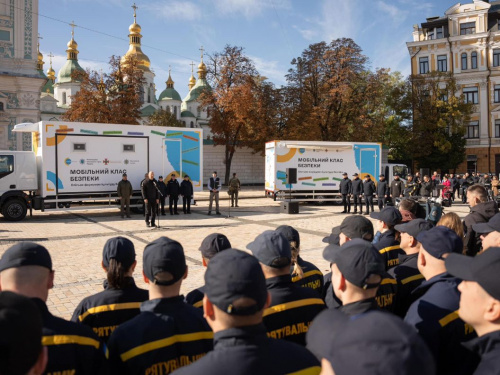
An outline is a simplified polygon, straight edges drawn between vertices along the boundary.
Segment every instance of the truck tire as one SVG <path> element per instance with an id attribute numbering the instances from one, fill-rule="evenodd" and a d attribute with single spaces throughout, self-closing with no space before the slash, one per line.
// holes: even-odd
<path id="1" fill-rule="evenodd" d="M 19 221 L 24 219 L 27 213 L 27 207 L 26 202 L 21 199 L 16 198 L 8 200 L 3 206 L 2 209 L 2 214 L 6 220 L 11 221 Z"/>

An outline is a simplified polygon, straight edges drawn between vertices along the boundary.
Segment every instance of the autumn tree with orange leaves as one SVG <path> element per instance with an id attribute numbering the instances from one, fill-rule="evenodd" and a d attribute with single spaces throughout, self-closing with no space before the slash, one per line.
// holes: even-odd
<path id="1" fill-rule="evenodd" d="M 122 124 L 139 124 L 140 116 L 140 108 L 142 104 L 142 93 L 144 81 L 143 72 L 138 66 L 138 60 L 134 57 L 126 57 L 125 63 L 121 63 L 119 56 L 112 56 L 109 61 L 111 73 L 102 75 L 95 71 L 90 70 L 73 72 L 73 78 L 81 83 L 81 88 L 72 98 L 71 106 L 63 116 L 65 120 L 77 122 L 88 122 Z"/>

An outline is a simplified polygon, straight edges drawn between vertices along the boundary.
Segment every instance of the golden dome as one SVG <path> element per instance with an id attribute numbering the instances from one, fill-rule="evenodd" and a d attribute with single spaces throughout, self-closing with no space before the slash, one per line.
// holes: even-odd
<path id="1" fill-rule="evenodd" d="M 130 25 L 129 30 L 130 33 L 133 34 L 139 34 L 141 31 L 141 26 L 135 22 L 134 23 Z"/>
<path id="2" fill-rule="evenodd" d="M 167 80 L 166 83 L 167 88 L 173 88 L 174 86 L 174 82 L 171 77 L 170 68 L 169 70 L 169 75 Z"/>
<path id="3" fill-rule="evenodd" d="M 43 60 L 43 56 L 41 52 L 38 52 L 38 61 L 42 63 L 42 64 L 44 63 Z"/>
<path id="4" fill-rule="evenodd" d="M 47 77 L 52 80 L 54 81 L 55 79 L 55 72 L 52 68 L 52 66 L 48 69 L 47 73 Z"/>
<path id="5" fill-rule="evenodd" d="M 78 46 L 77 42 L 72 38 L 67 44 L 68 49 L 71 50 L 76 50 Z"/>
<path id="6" fill-rule="evenodd" d="M 143 53 L 141 47 L 141 41 L 142 35 L 140 34 L 141 30 L 141 26 L 136 22 L 136 11 L 138 8 L 134 3 L 132 7 L 134 10 L 134 22 L 129 28 L 129 48 L 126 54 L 122 57 L 121 62 L 122 64 L 126 63 L 127 58 L 134 56 L 138 62 L 138 67 L 144 71 L 150 71 L 151 64 L 148 56 Z"/>

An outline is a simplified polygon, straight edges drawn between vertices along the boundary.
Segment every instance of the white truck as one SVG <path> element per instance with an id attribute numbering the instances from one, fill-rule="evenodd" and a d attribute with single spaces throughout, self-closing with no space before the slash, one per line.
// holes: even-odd
<path id="1" fill-rule="evenodd" d="M 265 156 L 266 160 L 265 179 L 265 190 L 267 196 L 278 200 L 285 199 L 292 201 L 309 201 L 324 202 L 330 200 L 339 200 L 339 188 L 343 173 L 348 173 L 350 179 L 355 172 L 362 178 L 366 175 L 370 175 L 373 181 L 378 182 L 380 174 L 384 174 L 387 181 L 392 181 L 394 175 L 399 174 L 401 178 L 406 178 L 408 170 L 404 164 L 387 164 L 387 154 L 380 143 L 345 142 L 295 141 L 277 140 L 266 143 Z M 290 168 L 296 169 L 297 182 L 293 184 L 286 184 L 287 172 Z"/>
<path id="2" fill-rule="evenodd" d="M 0 212 L 7 220 L 14 221 L 23 220 L 29 208 L 31 214 L 33 209 L 42 211 L 53 210 L 72 210 L 110 207 L 117 208 L 117 184 L 122 178 L 122 174 L 126 172 L 134 190 L 130 206 L 142 206 L 140 184 L 147 172 L 152 170 L 156 177 L 163 175 L 168 179 L 173 172 L 180 180 L 187 174 L 193 184 L 194 191 L 201 191 L 203 187 L 203 129 L 172 128 L 151 126 L 65 122 L 40 122 L 19 124 L 14 127 L 14 132 L 26 132 L 32 135 L 32 152 L 0 151 Z"/>

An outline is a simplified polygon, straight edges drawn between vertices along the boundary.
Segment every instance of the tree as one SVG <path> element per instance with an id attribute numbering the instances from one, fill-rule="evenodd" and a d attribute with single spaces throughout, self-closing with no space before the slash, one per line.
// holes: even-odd
<path id="1" fill-rule="evenodd" d="M 148 118 L 148 125 L 154 126 L 177 127 L 186 127 L 182 122 L 178 120 L 174 114 L 167 110 L 159 109 L 153 114 Z"/>
<path id="2" fill-rule="evenodd" d="M 112 123 L 123 124 L 139 124 L 140 116 L 140 108 L 142 104 L 142 93 L 144 81 L 143 72 L 138 66 L 138 60 L 134 57 L 126 57 L 125 62 L 121 64 L 119 56 L 112 56 L 109 61 L 111 73 L 100 76 L 98 72 L 90 70 L 73 72 L 73 79 L 81 82 L 80 90 L 72 98 L 72 105 L 63 116 L 65 120 L 83 122 Z"/>

